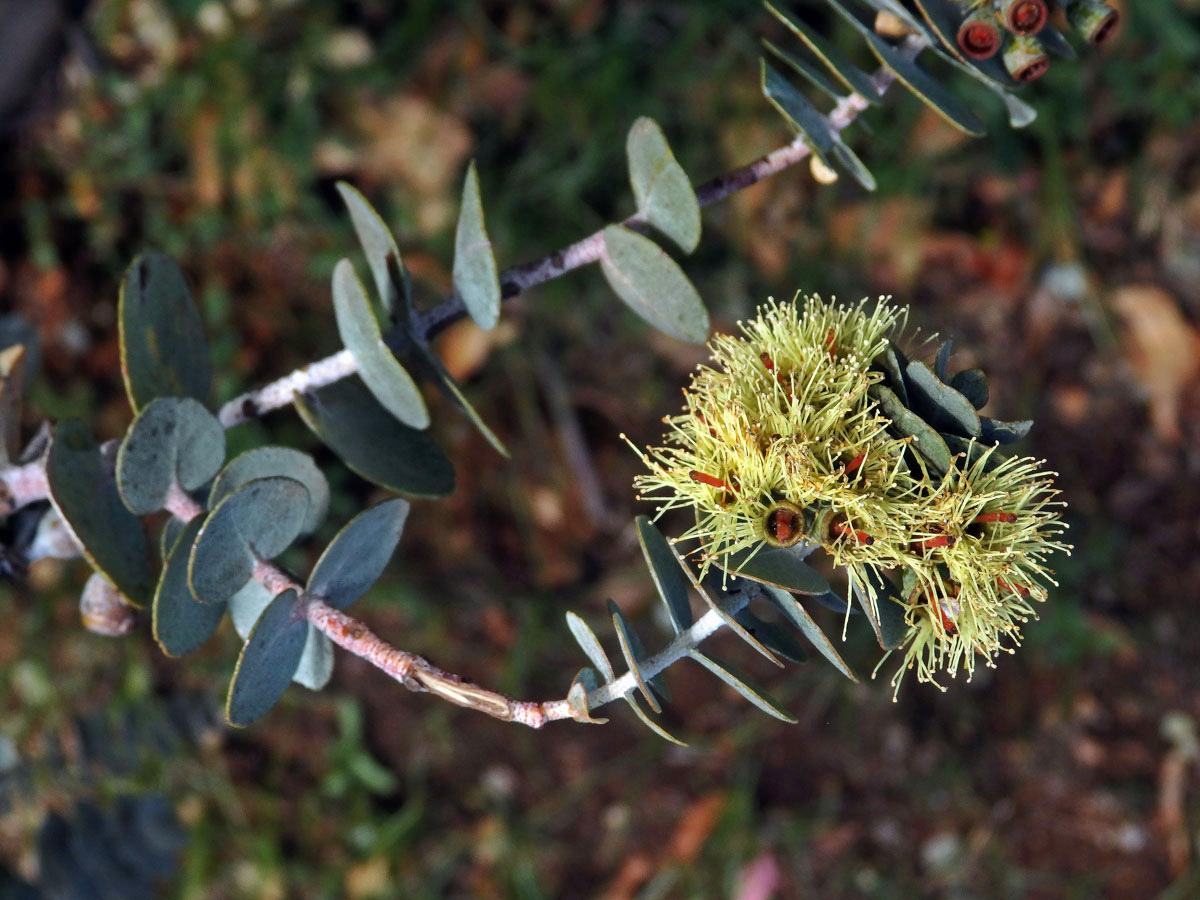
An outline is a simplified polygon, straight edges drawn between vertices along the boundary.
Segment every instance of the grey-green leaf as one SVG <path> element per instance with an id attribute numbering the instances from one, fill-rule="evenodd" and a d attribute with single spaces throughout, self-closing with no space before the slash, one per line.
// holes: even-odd
<path id="1" fill-rule="evenodd" d="M 497 451 L 506 458 L 511 454 L 470 403 L 437 354 L 423 341 L 414 339 L 411 345 L 414 353 L 407 361 L 416 365 L 421 373 L 435 384 L 442 393 L 464 412 L 476 428 Z"/>
<path id="2" fill-rule="evenodd" d="M 128 269 L 120 289 L 118 307 L 119 337 L 122 373 L 132 407 L 136 412 L 156 397 L 171 396 L 190 396 L 205 404 L 209 400 L 212 376 L 207 344 L 199 314 L 180 269 L 170 257 L 152 250 L 137 257 Z"/>
<path id="3" fill-rule="evenodd" d="M 986 132 L 982 122 L 969 107 L 950 92 L 936 79 L 902 54 L 836 0 L 826 0 L 866 41 L 878 60 L 895 74 L 896 78 L 929 107 L 951 125 L 972 136 L 981 136 Z"/>
<path id="4" fill-rule="evenodd" d="M 343 610 L 360 597 L 375 583 L 388 563 L 400 538 L 410 506 L 404 499 L 392 498 L 360 513 L 338 532 L 319 558 L 309 578 L 307 591 L 335 608 Z"/>
<path id="5" fill-rule="evenodd" d="M 455 479 L 452 465 L 432 439 L 423 432 L 407 427 L 390 416 L 355 378 L 347 378 L 314 392 L 296 396 L 295 403 L 298 413 L 311 430 L 339 456 L 351 470 L 375 484 L 410 496 L 443 497 L 454 491 Z"/>
<path id="6" fill-rule="evenodd" d="M 631 183 L 637 204 L 639 216 L 672 240 L 686 253 L 691 253 L 698 244 L 701 232 L 700 207 L 688 177 L 674 156 L 659 125 L 652 118 L 640 117 L 631 128 L 627 137 L 626 149 Z"/>
<path id="7" fill-rule="evenodd" d="M 170 490 L 177 485 L 185 490 L 192 490 L 207 482 L 220 469 L 225 453 L 225 432 L 218 419 L 200 403 L 189 397 L 158 397 L 143 406 L 122 441 L 117 455 L 115 471 L 117 485 L 125 504 L 133 514 L 146 515 L 165 508 Z"/>
<path id="8" fill-rule="evenodd" d="M 648 517 L 643 515 L 635 519 L 639 541 L 654 583 L 667 608 L 672 625 L 676 634 L 690 627 L 694 621 L 688 597 L 690 582 L 682 570 L 677 557 L 672 551 L 666 539 Z"/>
<path id="9" fill-rule="evenodd" d="M 239 637 L 245 641 L 264 610 L 270 605 L 273 596 L 269 590 L 257 581 L 251 580 L 229 598 L 227 603 L 231 620 Z"/>
<path id="10" fill-rule="evenodd" d="M 332 676 L 334 657 L 332 640 L 309 623 L 304 648 L 292 680 L 311 690 L 317 691 L 324 688 Z"/>
<path id="11" fill-rule="evenodd" d="M 834 133 L 831 151 L 833 156 L 855 179 L 866 191 L 876 191 L 877 183 L 873 175 L 862 161 L 844 141 L 839 133 Z"/>
<path id="12" fill-rule="evenodd" d="M 595 670 L 589 668 L 584 668 L 579 671 L 573 680 L 568 692 L 566 699 L 574 721 L 591 724 L 607 724 L 608 718 L 595 718 L 591 716 L 588 697 L 589 693 L 598 687 Z"/>
<path id="13" fill-rule="evenodd" d="M 833 136 L 827 119 L 805 96 L 764 59 L 760 59 L 762 91 L 771 103 L 804 138 L 811 151 L 828 165 L 826 153 L 833 147 Z"/>
<path id="14" fill-rule="evenodd" d="M 686 743 L 672 735 L 640 707 L 633 690 L 622 696 L 633 710 L 637 716 L 649 729 L 662 738 L 681 747 L 687 747 Z"/>
<path id="15" fill-rule="evenodd" d="M 300 533 L 309 504 L 308 490 L 299 481 L 284 477 L 268 477 L 250 481 L 223 499 L 210 513 L 192 549 L 188 569 L 189 586 L 195 598 L 206 603 L 225 602 L 251 579 L 255 563 L 259 559 L 272 559 L 289 546 Z"/>
<path id="16" fill-rule="evenodd" d="M 295 591 L 289 589 L 276 596 L 260 617 L 241 652 L 230 688 L 226 708 L 226 717 L 230 724 L 239 727 L 247 726 L 270 710 L 277 702 L 297 671 L 308 637 L 308 622 L 298 613 L 299 599 Z"/>
<path id="17" fill-rule="evenodd" d="M 891 581 L 881 574 L 873 570 L 867 570 L 867 576 L 875 592 L 875 607 L 878 613 L 878 626 L 877 637 L 882 649 L 889 651 L 898 648 L 903 642 L 908 633 L 909 629 L 906 619 L 905 607 L 896 588 Z M 867 610 L 867 601 L 860 587 L 856 582 L 855 587 L 861 605 Z"/>
<path id="18" fill-rule="evenodd" d="M 339 181 L 336 186 L 350 214 L 356 234 L 363 249 L 386 314 L 394 321 L 399 320 L 407 324 L 411 313 L 412 295 L 411 279 L 391 232 L 378 213 L 358 190 L 345 182 Z"/>
<path id="19" fill-rule="evenodd" d="M 869 393 L 879 404 L 879 409 L 891 422 L 891 428 L 899 437 L 912 437 L 911 447 L 937 475 L 944 475 L 952 464 L 951 452 L 942 436 L 920 417 L 903 406 L 894 392 L 880 383 L 869 387 Z"/>
<path id="20" fill-rule="evenodd" d="M 832 643 L 800 603 L 789 592 L 770 586 L 766 586 L 767 596 L 776 607 L 796 625 L 819 652 L 850 680 L 857 682 L 857 678 L 841 657 Z"/>
<path id="21" fill-rule="evenodd" d="M 817 67 L 801 57 L 779 47 L 767 39 L 763 39 L 762 44 L 768 52 L 810 83 L 828 98 L 836 103 L 842 99 L 842 94 L 838 89 Z"/>
<path id="22" fill-rule="evenodd" d="M 830 590 L 828 583 L 818 572 L 801 559 L 789 548 L 764 547 L 756 551 L 748 550 L 728 555 L 728 564 L 721 566 L 733 574 L 794 592 L 809 594 L 822 594 Z"/>
<path id="23" fill-rule="evenodd" d="M 575 613 L 568 611 L 566 615 L 567 622 L 574 638 L 587 657 L 600 672 L 604 679 L 604 683 L 612 682 L 616 676 L 613 668 L 594 631 Z"/>
<path id="24" fill-rule="evenodd" d="M 921 361 L 911 361 L 906 369 L 907 383 L 910 396 L 918 409 L 933 410 L 932 417 L 926 417 L 929 424 L 939 431 L 952 431 L 968 437 L 978 437 L 981 432 L 980 418 L 969 400 L 963 395 L 944 383 Z"/>
<path id="25" fill-rule="evenodd" d="M 491 243 L 486 230 L 476 167 L 473 160 L 469 166 L 463 188 L 461 208 L 456 230 L 455 251 L 453 267 L 453 284 L 472 319 L 485 330 L 493 329 L 498 322 L 501 300 L 501 292 L 497 268 Z"/>
<path id="26" fill-rule="evenodd" d="M 141 606 L 150 596 L 154 584 L 147 556 L 148 549 L 141 522 L 126 508 L 118 491 L 111 470 L 102 458 L 100 450 L 87 428 L 76 420 L 65 420 L 56 427 L 46 463 L 46 474 L 51 501 L 78 540 L 90 564 L 113 583 L 129 602 Z"/>
<path id="27" fill-rule="evenodd" d="M 210 490 L 207 505 L 210 510 L 240 486 L 254 479 L 273 476 L 281 476 L 291 478 L 303 484 L 309 493 L 310 503 L 302 530 L 305 534 L 313 532 L 323 521 L 329 507 L 330 493 L 328 482 L 310 455 L 288 447 L 269 445 L 251 449 L 238 455 L 223 468 L 214 481 Z"/>
<path id="28" fill-rule="evenodd" d="M 172 656 L 182 656 L 195 650 L 209 638 L 225 613 L 225 604 L 202 604 L 195 599 L 188 588 L 187 572 L 191 548 L 204 523 L 204 516 L 197 516 L 185 523 L 166 559 L 153 600 L 153 635 L 165 654 Z"/>
<path id="29" fill-rule="evenodd" d="M 795 724 L 798 720 L 785 711 L 758 686 L 746 676 L 727 664 L 716 660 L 696 649 L 688 651 L 688 655 L 723 681 L 734 690 L 750 702 L 768 714 L 788 723 Z"/>
<path id="30" fill-rule="evenodd" d="M 1033 426 L 1033 420 L 1003 421 L 984 417 L 981 421 L 982 426 L 981 440 L 989 444 L 994 443 L 1007 444 L 1021 440 L 1028 436 Z"/>
<path id="31" fill-rule="evenodd" d="M 627 665 L 645 699 L 655 713 L 661 713 L 661 707 L 642 674 L 640 666 L 645 654 L 640 640 L 627 621 L 617 605 L 610 598 L 608 606 L 617 634 L 620 648 Z"/>
<path id="32" fill-rule="evenodd" d="M 807 662 L 807 653 L 799 642 L 791 633 L 773 622 L 767 622 L 757 617 L 748 608 L 739 611 L 734 618 L 750 633 L 774 653 L 791 662 L 799 664 Z"/>
<path id="33" fill-rule="evenodd" d="M 987 404 L 989 397 L 989 388 L 987 376 L 981 369 L 973 368 L 958 372 L 950 379 L 949 386 L 963 395 L 977 411 Z"/>
<path id="34" fill-rule="evenodd" d="M 857 93 L 870 103 L 879 104 L 879 92 L 871 76 L 856 66 L 830 42 L 803 23 L 793 18 L 769 3 L 764 3 L 764 7 L 808 47 L 847 88 Z"/>
<path id="35" fill-rule="evenodd" d="M 367 295 L 349 260 L 343 259 L 335 267 L 332 280 L 333 301 L 339 333 L 344 344 L 354 358 L 360 377 L 381 405 L 401 422 L 413 428 L 425 429 L 430 420 L 428 411 L 417 385 L 384 342 L 380 327 Z"/>
<path id="36" fill-rule="evenodd" d="M 621 226 L 610 225 L 602 233 L 604 248 L 600 259 L 603 272 L 611 287 L 630 308 L 650 324 L 667 334 L 685 341 L 701 344 L 707 339 L 710 327 L 709 316 L 696 290 L 677 264 L 652 240 Z"/>

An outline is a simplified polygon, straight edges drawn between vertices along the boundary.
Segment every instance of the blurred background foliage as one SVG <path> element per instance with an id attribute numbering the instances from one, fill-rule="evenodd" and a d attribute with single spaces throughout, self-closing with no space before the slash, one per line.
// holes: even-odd
<path id="1" fill-rule="evenodd" d="M 47 813 L 149 787 L 168 796 L 189 837 L 166 895 L 188 898 L 381 897 L 879 897 L 1022 898 L 1195 896 L 1200 553 L 1200 4 L 1193 0 L 1123 2 L 1124 31 L 1104 52 L 1057 64 L 1024 94 L 1040 111 L 1032 128 L 1012 132 L 994 99 L 959 85 L 990 124 L 986 140 L 966 140 L 898 92 L 853 131 L 853 145 L 881 183 L 870 197 L 846 181 L 820 188 L 800 166 L 705 212 L 702 246 L 684 264 L 724 330 L 765 298 L 804 289 L 850 298 L 886 292 L 913 306 L 912 323 L 957 339 L 958 363 L 992 373 L 992 414 L 1038 420 L 1027 449 L 1061 472 L 1076 553 L 1058 564 L 1060 584 L 1019 654 L 944 693 L 910 683 L 895 704 L 884 681 L 851 685 L 821 664 L 774 674 L 729 648 L 801 721 L 793 727 L 762 717 L 701 672 L 681 665 L 670 673 L 675 729 L 693 741 L 686 751 L 663 744 L 618 710 L 603 729 L 560 723 L 536 734 L 411 694 L 342 654 L 330 689 L 316 696 L 294 687 L 267 720 L 244 733 L 207 729 L 116 766 L 75 739 L 82 720 L 220 699 L 237 647 L 229 627 L 186 662 L 164 659 L 146 632 L 115 642 L 83 632 L 76 607 L 84 566 L 38 562 L 26 587 L 0 586 L 0 814 L 0 863 L 27 878 L 35 873 L 34 832 Z M 756 3 L 310 0 L 94 0 L 63 35 L 64 56 L 47 64 L 20 110 L 5 109 L 0 205 L 0 309 L 19 312 L 40 331 L 44 364 L 30 403 L 44 417 L 82 416 L 106 439 L 128 424 L 117 360 L 116 288 L 125 265 L 146 246 L 171 252 L 187 271 L 212 336 L 221 401 L 337 349 L 327 284 L 335 260 L 358 250 L 332 184 L 341 177 L 359 186 L 392 224 L 425 303 L 447 292 L 457 198 L 467 160 L 477 159 L 490 232 L 502 267 L 549 253 L 634 209 L 624 168 L 624 133 L 639 114 L 657 118 L 693 180 L 705 180 L 791 139 L 758 91 L 758 38 L 787 39 Z M 514 455 L 503 462 L 454 410 L 434 398 L 435 431 L 459 469 L 460 487 L 447 502 L 418 502 L 390 574 L 359 611 L 379 633 L 465 677 L 532 699 L 562 695 L 582 659 L 564 638 L 567 607 L 600 622 L 612 597 L 650 639 L 653 591 L 632 531 L 634 458 L 615 436 L 653 441 L 702 351 L 648 332 L 585 270 L 509 303 L 495 333 L 460 324 L 443 335 L 439 350 Z M 270 440 L 312 450 L 336 489 L 327 531 L 289 561 L 304 572 L 335 528 L 373 498 L 286 413 L 233 430 L 232 449 Z M 867 629 L 851 621 L 846 659 L 868 674 L 876 662 Z M 796 1 L 792 6 L 839 35 L 840 26 Z M 101 744 L 140 739 L 115 726 Z"/>

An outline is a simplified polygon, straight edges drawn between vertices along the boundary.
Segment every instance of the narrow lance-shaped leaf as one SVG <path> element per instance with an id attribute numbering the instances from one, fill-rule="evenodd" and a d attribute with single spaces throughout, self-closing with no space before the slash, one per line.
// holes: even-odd
<path id="1" fill-rule="evenodd" d="M 693 648 L 688 655 L 710 671 L 743 697 L 768 714 L 783 721 L 794 724 L 798 720 L 786 712 L 759 687 L 746 676 L 725 663 L 718 661 Z"/>
<path id="2" fill-rule="evenodd" d="M 687 747 L 686 743 L 671 734 L 642 709 L 633 691 L 630 691 L 622 697 L 631 707 L 639 719 L 653 732 L 665 740 L 682 747 Z"/>
<path id="3" fill-rule="evenodd" d="M 805 635 L 819 652 L 850 680 L 857 681 L 856 677 L 841 657 L 832 643 L 804 608 L 790 593 L 771 586 L 766 586 L 767 596 Z"/>
<path id="4" fill-rule="evenodd" d="M 359 241 L 362 246 L 386 314 L 394 321 L 398 320 L 407 325 L 412 310 L 412 288 L 410 275 L 405 267 L 392 233 L 378 213 L 358 190 L 345 182 L 339 181 L 336 186 L 348 210 Z"/>
<path id="5" fill-rule="evenodd" d="M 430 421 L 427 408 L 416 384 L 383 341 L 380 327 L 365 291 L 349 260 L 342 259 L 335 268 L 332 281 L 333 301 L 339 333 L 346 348 L 353 356 L 360 376 L 379 403 L 401 422 L 413 428 L 425 429 Z"/>
<path id="6" fill-rule="evenodd" d="M 201 320 L 181 271 L 174 261 L 162 253 L 148 252 L 136 258 L 129 268 L 121 286 L 118 305 L 119 338 L 122 372 L 131 404 L 136 412 L 156 397 L 171 396 L 190 396 L 203 403 L 208 402 L 211 389 L 211 365 Z"/>
<path id="7" fill-rule="evenodd" d="M 764 2 L 765 9 L 773 15 L 807 46 L 845 86 L 872 104 L 879 104 L 879 92 L 871 76 L 856 66 L 830 42 L 808 26 L 779 9 L 770 3 Z"/>
<path id="8" fill-rule="evenodd" d="M 655 585 L 667 608 L 673 629 L 677 634 L 691 626 L 693 618 L 688 596 L 690 585 L 667 541 L 648 517 L 643 515 L 636 518 L 636 526 L 642 550 Z"/>
<path id="9" fill-rule="evenodd" d="M 566 618 L 568 625 L 577 643 L 593 664 L 600 672 L 604 679 L 604 683 L 610 683 L 615 679 L 615 672 L 594 631 L 575 613 L 567 611 Z"/>
<path id="10" fill-rule="evenodd" d="M 603 272 L 611 287 L 628 306 L 651 325 L 671 336 L 694 343 L 703 343 L 707 338 L 710 326 L 709 316 L 696 290 L 677 264 L 653 241 L 624 227 L 612 225 L 602 231 L 604 246 L 600 260 Z"/>
<path id="11" fill-rule="evenodd" d="M 486 229 L 477 173 L 474 160 L 469 166 L 463 189 L 461 208 L 456 230 L 455 253 L 453 268 L 453 283 L 471 318 L 481 327 L 487 330 L 494 328 L 498 321 L 501 299 L 501 292 L 495 259 Z"/>
<path id="12" fill-rule="evenodd" d="M 416 367 L 418 372 L 430 381 L 468 417 L 476 428 L 497 451 L 506 458 L 510 456 L 509 451 L 469 401 L 460 387 L 450 374 L 436 352 L 424 341 L 413 337 L 410 347 L 413 353 L 406 360 Z"/>
<path id="13" fill-rule="evenodd" d="M 641 671 L 641 663 L 644 656 L 644 649 L 636 635 L 614 602 L 609 600 L 608 605 L 618 638 L 620 649 L 628 667 L 645 699 L 655 713 L 661 713 L 661 707 L 653 693 L 647 685 Z"/>
<path id="14" fill-rule="evenodd" d="M 911 361 L 906 370 L 907 381 L 910 397 L 923 414 L 927 409 L 930 414 L 922 416 L 938 431 L 954 431 L 965 436 L 979 437 L 981 429 L 980 418 L 967 398 L 937 378 L 923 362 Z"/>
<path id="15" fill-rule="evenodd" d="M 674 241 L 684 252 L 691 253 L 699 242 L 701 230 L 700 207 L 688 177 L 673 155 L 660 127 L 652 118 L 640 117 L 632 126 L 627 137 L 626 149 L 631 182 L 638 208 L 638 214 L 647 222 Z"/>
<path id="16" fill-rule="evenodd" d="M 764 59 L 760 59 L 763 93 L 773 105 L 804 138 L 811 151 L 828 165 L 826 153 L 833 146 L 833 136 L 827 119 L 805 96 Z"/>
<path id="17" fill-rule="evenodd" d="M 729 555 L 724 566 L 729 572 L 758 582 L 771 584 L 789 591 L 808 594 L 822 594 L 830 590 L 828 583 L 819 573 L 800 558 L 792 548 L 781 548 L 766 547 L 759 549 L 739 552 Z"/>

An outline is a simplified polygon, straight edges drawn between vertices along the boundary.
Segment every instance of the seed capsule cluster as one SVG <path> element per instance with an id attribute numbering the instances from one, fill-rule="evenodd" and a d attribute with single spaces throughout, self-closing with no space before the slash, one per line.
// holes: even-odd
<path id="1" fill-rule="evenodd" d="M 1063 530 L 1051 474 L 1032 458 L 1002 457 L 995 447 L 972 446 L 944 475 L 931 472 L 909 445 L 914 438 L 898 436 L 867 390 L 884 378 L 872 365 L 904 323 L 907 311 L 884 302 L 841 308 L 814 296 L 787 303 L 768 302 L 754 319 L 740 324 L 742 335 L 719 335 L 711 341 L 712 364 L 699 368 L 685 392 L 683 413 L 663 420 L 670 427 L 663 446 L 639 451 L 649 471 L 635 480 L 643 497 L 658 502 L 660 511 L 687 506 L 695 510 L 696 524 L 677 540 L 697 542 L 702 567 L 727 564 L 730 554 L 765 546 L 819 545 L 873 604 L 895 602 L 872 590 L 870 575 L 889 577 L 903 600 L 908 631 L 896 685 L 906 669 L 914 668 L 920 681 L 931 681 L 939 671 L 972 673 L 979 658 L 991 665 L 999 651 L 1011 651 L 1019 641 L 1020 625 L 1035 615 L 1033 603 L 1044 600 L 1050 579 L 1046 557 L 1066 547 L 1055 539 Z"/>

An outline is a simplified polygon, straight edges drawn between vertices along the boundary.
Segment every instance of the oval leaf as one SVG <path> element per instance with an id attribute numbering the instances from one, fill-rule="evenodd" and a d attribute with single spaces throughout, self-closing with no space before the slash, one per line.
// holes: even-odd
<path id="1" fill-rule="evenodd" d="M 921 361 L 913 361 L 908 364 L 906 371 L 908 390 L 912 406 L 920 412 L 925 420 L 937 430 L 955 433 L 965 437 L 979 437 L 981 428 L 980 419 L 973 406 L 966 397 L 943 382 Z"/>
<path id="2" fill-rule="evenodd" d="M 797 89 L 765 59 L 761 59 L 761 88 L 768 100 L 801 135 L 812 152 L 828 165 L 826 154 L 833 146 L 833 133 L 825 116 Z"/>
<path id="3" fill-rule="evenodd" d="M 446 496 L 454 491 L 455 477 L 452 465 L 432 439 L 423 432 L 407 427 L 390 416 L 356 378 L 347 378 L 314 392 L 295 396 L 295 407 L 306 425 L 358 475 L 380 486 L 411 496 L 436 498 Z"/>
<path id="4" fill-rule="evenodd" d="M 944 475 L 952 464 L 951 452 L 944 439 L 918 415 L 905 408 L 892 390 L 876 383 L 869 388 L 869 393 L 879 404 L 880 411 L 891 421 L 891 430 L 900 437 L 910 437 L 914 440 L 910 446 L 937 475 Z"/>
<path id="5" fill-rule="evenodd" d="M 608 607 L 617 633 L 620 649 L 628 667 L 647 702 L 655 713 L 661 713 L 661 706 L 643 677 L 640 667 L 645 654 L 642 643 L 624 617 L 618 606 L 612 600 L 608 600 Z"/>
<path id="6" fill-rule="evenodd" d="M 170 490 L 177 485 L 185 490 L 192 490 L 207 482 L 220 469 L 225 453 L 225 432 L 219 421 L 202 404 L 191 398 L 160 397 L 153 400 L 141 409 L 122 441 L 116 460 L 116 482 L 126 506 L 136 515 L 146 515 L 164 508 Z"/>
<path id="7" fill-rule="evenodd" d="M 575 613 L 568 611 L 566 617 L 568 625 L 577 643 L 603 676 L 606 684 L 614 681 L 615 675 L 612 665 L 593 630 Z"/>
<path id="8" fill-rule="evenodd" d="M 622 226 L 610 225 L 602 231 L 604 246 L 600 260 L 605 277 L 618 296 L 635 312 L 650 324 L 665 333 L 685 341 L 702 344 L 707 338 L 710 326 L 709 316 L 696 290 L 676 263 L 653 241 Z"/>
<path id="9" fill-rule="evenodd" d="M 429 425 L 429 414 L 416 383 L 384 343 L 381 331 L 368 297 L 349 260 L 343 259 L 335 266 L 332 282 L 333 301 L 339 333 L 344 344 L 354 358 L 360 377 L 377 400 L 397 419 L 410 427 L 424 429 Z"/>
<path id="10" fill-rule="evenodd" d="M 989 397 L 989 386 L 986 374 L 980 369 L 974 368 L 960 371 L 951 378 L 949 386 L 963 395 L 977 411 L 987 404 Z"/>
<path id="11" fill-rule="evenodd" d="M 284 477 L 269 477 L 250 481 L 226 497 L 210 512 L 191 551 L 188 569 L 189 586 L 195 598 L 204 603 L 224 603 L 251 579 L 255 562 L 259 559 L 271 559 L 287 548 L 300 533 L 309 504 L 308 490 L 299 481 Z"/>
<path id="12" fill-rule="evenodd" d="M 313 532 L 323 521 L 328 509 L 330 493 L 326 478 L 309 455 L 291 448 L 279 446 L 262 446 L 242 453 L 229 462 L 214 481 L 209 493 L 207 507 L 212 510 L 227 496 L 241 486 L 255 479 L 273 476 L 281 476 L 294 479 L 304 485 L 309 494 L 310 502 L 302 530 L 305 534 Z"/>
<path id="13" fill-rule="evenodd" d="M 635 519 L 640 544 L 654 583 L 667 608 L 672 625 L 676 635 L 690 627 L 694 620 L 688 596 L 690 583 L 685 573 L 681 570 L 677 556 L 673 553 L 666 539 L 648 517 L 643 515 Z"/>
<path id="14" fill-rule="evenodd" d="M 237 634 L 243 641 L 247 640 L 258 619 L 274 597 L 267 588 L 255 580 L 250 580 L 227 600 L 230 616 Z"/>
<path id="15" fill-rule="evenodd" d="M 63 521 L 69 526 L 92 567 L 108 578 L 131 603 L 142 605 L 151 594 L 153 581 L 147 557 L 148 549 L 141 523 L 125 506 L 117 489 L 112 472 L 87 428 L 79 421 L 67 420 L 59 424 L 55 430 L 46 463 L 46 475 L 51 499 Z"/>
<path id="16" fill-rule="evenodd" d="M 671 239 L 686 253 L 691 253 L 699 242 L 701 231 L 700 207 L 689 179 L 675 158 L 658 124 L 652 118 L 642 117 L 635 121 L 628 134 L 626 147 L 630 178 L 640 217 Z"/>
<path id="17" fill-rule="evenodd" d="M 395 498 L 379 504 L 357 515 L 331 541 L 317 562 L 309 578 L 307 591 L 335 608 L 343 610 L 366 592 L 377 580 L 390 559 L 401 536 L 410 505 L 402 499 Z"/>
<path id="18" fill-rule="evenodd" d="M 269 711 L 279 699 L 297 671 L 307 641 L 308 624 L 299 611 L 299 599 L 295 591 L 289 589 L 276 596 L 260 617 L 242 650 L 233 677 L 226 708 L 226 717 L 231 725 L 242 727 L 248 725 Z"/>
<path id="19" fill-rule="evenodd" d="M 501 292 L 495 259 L 486 229 L 476 167 L 473 160 L 469 166 L 464 184 L 460 212 L 456 230 L 453 283 L 470 316 L 478 325 L 486 330 L 494 328 L 498 321 L 501 299 Z"/>
<path id="20" fill-rule="evenodd" d="M 209 400 L 212 376 L 207 344 L 199 314 L 180 269 L 170 257 L 152 250 L 137 257 L 128 269 L 120 289 L 118 309 L 121 369 L 130 401 L 135 413 L 157 396 L 190 396 L 204 404 Z"/>
<path id="21" fill-rule="evenodd" d="M 340 181 L 335 185 L 349 212 L 357 237 L 363 249 L 385 311 L 391 320 L 407 323 L 411 313 L 412 299 L 411 278 L 405 266 L 391 231 L 377 212 L 359 191 L 345 182 Z"/>
<path id="22" fill-rule="evenodd" d="M 729 572 L 761 583 L 770 584 L 792 592 L 817 595 L 829 591 L 830 587 L 822 576 L 788 548 L 763 547 L 756 552 L 752 549 L 728 555 L 727 565 L 721 565 Z"/>
<path id="23" fill-rule="evenodd" d="M 153 635 L 165 654 L 172 656 L 182 656 L 195 650 L 211 636 L 225 612 L 225 604 L 202 604 L 195 599 L 188 586 L 187 572 L 191 549 L 204 523 L 204 516 L 198 516 L 185 523 L 166 559 L 153 600 Z"/>
<path id="24" fill-rule="evenodd" d="M 800 603 L 789 592 L 770 586 L 766 587 L 768 599 L 795 625 L 826 659 L 830 661 L 839 671 L 852 681 L 858 680 L 841 657 L 832 643 Z"/>

